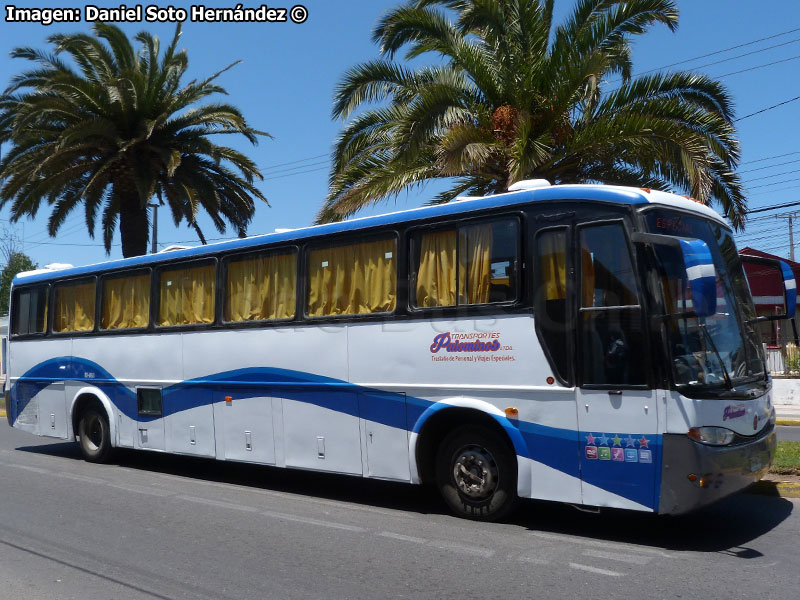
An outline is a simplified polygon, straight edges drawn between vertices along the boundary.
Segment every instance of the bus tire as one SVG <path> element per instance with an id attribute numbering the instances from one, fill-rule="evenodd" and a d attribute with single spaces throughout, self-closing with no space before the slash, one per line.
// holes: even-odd
<path id="1" fill-rule="evenodd" d="M 476 520 L 493 521 L 508 515 L 517 502 L 517 477 L 516 456 L 509 443 L 496 432 L 481 426 L 465 426 L 452 431 L 439 446 L 436 462 L 436 475 L 437 487 L 448 506 L 459 516 Z"/>
<path id="2" fill-rule="evenodd" d="M 83 457 L 87 462 L 98 463 L 103 463 L 109 460 L 112 450 L 109 425 L 107 417 L 104 411 L 95 406 L 89 406 L 81 413 L 78 423 L 78 430 L 79 444 Z"/>

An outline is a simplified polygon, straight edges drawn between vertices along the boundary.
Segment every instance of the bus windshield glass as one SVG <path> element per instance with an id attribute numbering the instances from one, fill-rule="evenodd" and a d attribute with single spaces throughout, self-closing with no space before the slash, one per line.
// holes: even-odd
<path id="1" fill-rule="evenodd" d="M 666 246 L 655 247 L 665 312 L 663 319 L 669 348 L 674 382 L 678 387 L 727 388 L 760 380 L 765 381 L 764 356 L 754 321 L 756 314 L 740 258 L 730 231 L 722 225 L 706 219 L 666 210 L 646 211 L 645 216 L 649 231 L 660 234 L 699 239 L 707 244 L 712 254 L 716 273 L 717 307 L 715 315 L 699 318 L 692 313 L 691 295 L 680 251 Z"/>

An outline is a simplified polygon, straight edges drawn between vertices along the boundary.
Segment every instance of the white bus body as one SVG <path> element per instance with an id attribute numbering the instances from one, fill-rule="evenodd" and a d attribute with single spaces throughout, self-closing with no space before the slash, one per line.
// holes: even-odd
<path id="1" fill-rule="evenodd" d="M 708 326 L 716 351 L 700 336 L 704 354 L 670 341 L 669 335 L 689 335 L 689 320 L 673 327 L 655 316 L 666 302 L 653 287 L 653 248 L 632 240 L 637 231 L 692 237 L 698 230 L 728 231 L 721 217 L 705 206 L 671 194 L 607 186 L 552 186 L 257 237 L 90 266 L 18 276 L 14 282 L 6 396 L 9 423 L 33 434 L 73 441 L 84 430 L 87 457 L 106 458 L 104 436 L 110 446 L 182 454 L 415 483 L 436 482 L 456 513 L 477 518 L 497 518 L 509 509 L 515 496 L 662 513 L 683 513 L 746 487 L 766 473 L 775 450 L 774 415 L 760 347 L 748 343 L 745 314 L 733 312 L 736 304 L 752 305 L 748 290 L 720 296 L 717 320 Z M 455 231 L 464 223 L 491 223 L 504 218 L 518 228 L 517 252 L 492 265 L 491 284 L 506 293 L 502 300 L 415 309 L 412 291 L 420 284 L 412 254 L 427 230 Z M 375 314 L 308 316 L 310 248 L 361 241 L 371 236 L 392 238 L 395 250 L 385 253 L 397 277 L 393 309 Z M 233 324 L 223 317 L 228 257 L 267 249 L 289 249 L 297 255 L 296 309 L 291 319 Z M 207 260 L 215 267 L 214 320 L 205 324 L 157 327 L 159 269 Z M 144 273 L 153 280 L 147 325 L 111 331 L 102 329 L 105 278 L 123 273 Z M 56 287 L 92 281 L 97 289 L 92 329 L 78 333 L 55 333 Z M 545 246 L 563 243 L 553 275 L 538 272 Z M 604 301 L 629 276 L 636 304 Z M 608 349 L 597 332 L 611 320 L 624 330 Z M 735 262 L 717 265 L 718 286 L 734 276 Z M 599 244 L 611 232 L 607 262 L 591 244 Z M 566 288 L 542 298 L 541 281 Z M 555 305 L 550 330 L 538 322 Z M 619 358 L 643 372 L 629 373 Z"/>

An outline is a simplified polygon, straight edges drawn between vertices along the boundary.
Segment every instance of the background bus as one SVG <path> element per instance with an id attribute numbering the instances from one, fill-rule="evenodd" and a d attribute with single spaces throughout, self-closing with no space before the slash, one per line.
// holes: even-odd
<path id="1" fill-rule="evenodd" d="M 437 485 L 452 510 L 465 517 L 493 519 L 508 513 L 518 497 L 669 513 L 685 512 L 743 488 L 765 474 L 775 450 L 774 415 L 762 348 L 754 332 L 752 300 L 730 230 L 714 211 L 696 202 L 662 192 L 607 186 L 552 186 L 523 182 L 511 193 L 79 268 L 23 274 L 14 279 L 6 404 L 9 423 L 31 433 L 78 441 L 87 460 L 104 461 L 115 446 Z"/>

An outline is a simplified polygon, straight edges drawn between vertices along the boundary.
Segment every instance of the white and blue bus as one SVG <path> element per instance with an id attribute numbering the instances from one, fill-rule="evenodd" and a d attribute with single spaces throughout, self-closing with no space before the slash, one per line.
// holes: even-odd
<path id="1" fill-rule="evenodd" d="M 518 184 L 508 193 L 76 268 L 46 269 L 19 275 L 13 282 L 6 404 L 9 423 L 33 434 L 77 441 L 87 461 L 106 461 L 114 448 L 141 449 L 398 481 L 435 484 L 454 513 L 471 518 L 496 519 L 507 513 L 519 498 L 547 499 L 589 507 L 614 507 L 677 515 L 745 488 L 764 475 L 773 458 L 776 438 L 771 390 L 751 296 L 730 229 L 716 212 L 690 199 L 652 190 L 598 185 L 551 185 L 537 180 Z M 787 313 L 795 306 L 792 271 L 785 276 Z"/>

